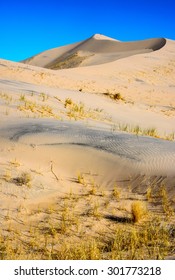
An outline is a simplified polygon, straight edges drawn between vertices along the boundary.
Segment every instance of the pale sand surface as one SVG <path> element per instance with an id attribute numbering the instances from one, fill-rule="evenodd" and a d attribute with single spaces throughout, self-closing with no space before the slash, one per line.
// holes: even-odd
<path id="1" fill-rule="evenodd" d="M 10 224 L 15 230 L 20 229 L 22 233 L 45 220 L 45 211 L 54 215 L 60 211 L 65 197 L 69 196 L 70 202 L 74 203 L 71 193 L 79 197 L 76 207 L 77 217 L 81 217 L 82 234 L 80 238 L 88 236 L 96 237 L 106 228 L 109 235 L 114 226 L 111 221 L 107 221 L 105 217 L 116 216 L 123 219 L 126 215 L 130 220 L 132 202 L 136 200 L 146 201 L 145 195 L 150 185 L 157 194 L 165 184 L 170 205 L 174 208 L 175 198 L 175 145 L 173 138 L 175 131 L 175 42 L 170 40 L 154 39 L 138 42 L 124 43 L 98 34 L 82 42 L 48 51 L 33 58 L 26 64 L 0 60 L 0 179 L 1 203 L 0 220 L 2 229 L 7 236 L 7 228 Z M 78 52 L 79 57 L 86 57 L 79 65 L 80 59 L 75 57 L 73 62 L 69 59 L 68 64 L 72 63 L 77 68 L 56 70 L 41 68 L 57 61 L 62 54 L 65 58 Z M 130 133 L 137 125 L 141 131 L 156 128 L 155 137 L 137 135 Z M 86 213 L 97 203 L 103 215 L 102 221 Z M 166 216 L 159 200 L 147 206 L 151 211 Z M 112 195 L 115 184 L 120 190 L 122 200 L 116 202 Z M 20 183 L 19 179 L 25 171 L 30 176 L 29 185 Z M 55 236 L 55 247 L 58 239 L 64 241 L 65 236 Z M 118 93 L 122 94 L 119 100 L 112 98 Z M 75 233 L 72 238 L 72 242 L 79 240 Z M 82 181 L 78 182 L 78 176 L 83 177 Z M 173 223 L 173 214 L 168 225 Z M 110 207 L 106 210 L 107 199 Z M 71 232 L 66 238 L 71 240 Z"/>
<path id="2" fill-rule="evenodd" d="M 23 61 L 23 62 L 31 65 L 40 66 L 53 69 L 64 68 L 77 67 L 102 64 L 108 62 L 118 59 L 141 53 L 145 53 L 160 49 L 166 44 L 166 39 L 161 38 L 159 39 L 150 39 L 141 41 L 129 42 L 120 42 L 116 40 L 99 34 L 95 34 L 95 35 L 85 40 L 75 44 L 49 50 Z M 71 61 L 73 65 L 70 64 Z"/>

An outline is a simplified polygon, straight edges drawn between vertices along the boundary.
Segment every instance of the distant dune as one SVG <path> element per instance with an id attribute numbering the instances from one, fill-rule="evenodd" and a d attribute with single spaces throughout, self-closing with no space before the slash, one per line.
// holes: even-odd
<path id="1" fill-rule="evenodd" d="M 138 54 L 146 53 L 158 50 L 162 48 L 166 43 L 166 39 L 162 38 L 154 39 L 150 39 L 138 41 L 128 42 L 121 42 L 106 36 L 98 34 L 96 34 L 91 37 L 87 39 L 77 43 L 45 51 L 37 55 L 22 61 L 23 63 L 55 70 L 60 69 L 72 68 L 93 65 L 97 65 L 114 61 L 123 58 Z"/>

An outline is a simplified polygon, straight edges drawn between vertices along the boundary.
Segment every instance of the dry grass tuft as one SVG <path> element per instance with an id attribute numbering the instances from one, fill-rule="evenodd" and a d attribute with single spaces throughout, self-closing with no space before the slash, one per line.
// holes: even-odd
<path id="1" fill-rule="evenodd" d="M 14 183 L 20 186 L 24 185 L 28 187 L 31 187 L 31 181 L 32 179 L 30 173 L 26 172 L 22 172 L 21 175 L 13 179 L 13 182 L 16 182 Z"/>
<path id="2" fill-rule="evenodd" d="M 131 215 L 132 213 L 134 223 L 136 223 L 142 220 L 142 219 L 147 213 L 147 211 L 145 203 L 142 201 L 136 201 L 132 203 L 131 206 Z"/>
<path id="3" fill-rule="evenodd" d="M 120 192 L 117 186 L 115 185 L 114 184 L 114 188 L 112 193 L 114 198 L 116 198 L 118 201 L 120 198 Z"/>

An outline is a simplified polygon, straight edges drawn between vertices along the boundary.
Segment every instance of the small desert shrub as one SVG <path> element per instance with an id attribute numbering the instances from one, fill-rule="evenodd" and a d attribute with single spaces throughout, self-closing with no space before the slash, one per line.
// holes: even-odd
<path id="1" fill-rule="evenodd" d="M 42 99 L 43 103 L 47 98 L 48 100 L 48 96 L 44 93 L 41 93 L 40 95 Z"/>
<path id="2" fill-rule="evenodd" d="M 148 136 L 155 137 L 159 138 L 159 137 L 155 128 L 150 128 L 143 130 L 142 134 Z"/>
<path id="3" fill-rule="evenodd" d="M 120 197 L 120 192 L 117 187 L 116 185 L 115 185 L 112 193 L 113 197 L 117 199 L 117 201 Z"/>
<path id="4" fill-rule="evenodd" d="M 83 174 L 82 173 L 78 173 L 77 178 L 77 182 L 80 184 L 84 185 L 85 184 L 85 180 Z"/>
<path id="5" fill-rule="evenodd" d="M 69 98 L 66 98 L 64 102 L 64 106 L 67 110 L 67 115 L 70 119 L 74 119 L 75 120 L 87 118 L 94 119 L 100 119 L 100 120 L 105 118 L 106 120 L 106 116 L 102 116 L 100 115 L 102 111 L 103 110 L 97 109 L 99 108 L 94 109 L 90 108 L 86 108 L 84 103 L 80 102 L 76 103 Z"/>
<path id="6" fill-rule="evenodd" d="M 29 187 L 31 186 L 31 176 L 30 174 L 26 172 L 22 172 L 21 175 L 13 179 L 13 180 L 16 184 L 20 186 L 25 185 Z"/>
<path id="7" fill-rule="evenodd" d="M 19 100 L 21 101 L 25 101 L 26 99 L 25 100 L 25 95 L 23 94 L 21 94 Z"/>
<path id="8" fill-rule="evenodd" d="M 6 104 L 9 105 L 9 104 L 12 100 L 12 97 L 7 94 L 3 93 L 0 93 L 0 98 L 6 101 Z"/>
<path id="9" fill-rule="evenodd" d="M 66 98 L 64 103 L 65 109 L 68 105 L 72 105 L 73 101 L 69 98 Z"/>
<path id="10" fill-rule="evenodd" d="M 21 165 L 16 159 L 15 157 L 15 159 L 10 161 L 9 163 L 15 167 L 19 167 Z"/>
<path id="11" fill-rule="evenodd" d="M 144 203 L 140 201 L 136 201 L 132 203 L 131 206 L 131 211 L 133 218 L 134 223 L 138 222 L 145 216 L 147 212 L 146 207 Z"/>
<path id="12" fill-rule="evenodd" d="M 5 175 L 4 173 L 3 178 L 6 182 L 10 182 L 12 177 L 11 172 L 10 170 L 6 170 Z"/>
<path id="13" fill-rule="evenodd" d="M 149 202 L 150 201 L 152 200 L 152 196 L 153 196 L 151 187 L 148 187 L 147 191 L 146 192 L 146 198 Z"/>
<path id="14" fill-rule="evenodd" d="M 95 203 L 93 209 L 93 216 L 97 218 L 101 217 L 101 215 L 99 209 L 99 204 L 97 203 Z"/>
<path id="15" fill-rule="evenodd" d="M 167 216 L 168 217 L 172 216 L 174 212 L 172 206 L 171 208 L 171 204 L 168 198 L 166 187 L 163 185 L 160 190 L 160 195 L 162 203 L 162 207 L 164 212 Z"/>
<path id="16" fill-rule="evenodd" d="M 166 203 L 168 201 L 167 192 L 165 185 L 162 185 L 160 189 L 160 197 L 161 197 L 163 202 Z"/>
<path id="17" fill-rule="evenodd" d="M 175 139 L 175 133 L 171 133 L 165 136 L 165 140 L 174 141 Z"/>
<path id="18" fill-rule="evenodd" d="M 116 100 L 123 100 L 123 99 L 120 93 L 116 93 L 113 95 L 113 99 Z"/>
<path id="19" fill-rule="evenodd" d="M 89 191 L 90 196 L 91 195 L 95 195 L 97 191 L 96 187 L 94 186 L 96 185 L 92 185 L 91 189 Z"/>
<path id="20" fill-rule="evenodd" d="M 116 92 L 118 93 L 110 92 L 110 90 L 108 90 L 104 93 L 107 97 L 108 95 L 111 99 L 116 100 L 120 100 L 124 101 L 124 99 L 121 94 L 122 93 Z"/>
<path id="21" fill-rule="evenodd" d="M 67 114 L 67 116 L 76 120 L 79 118 L 81 119 L 82 118 L 87 117 L 89 113 L 85 108 L 84 104 L 82 102 L 78 103 L 74 103 L 70 98 L 68 98 L 65 100 L 64 107 L 68 109 Z"/>
<path id="22" fill-rule="evenodd" d="M 118 127 L 119 130 L 122 131 L 131 132 L 130 129 L 129 125 L 127 124 L 119 124 Z"/>

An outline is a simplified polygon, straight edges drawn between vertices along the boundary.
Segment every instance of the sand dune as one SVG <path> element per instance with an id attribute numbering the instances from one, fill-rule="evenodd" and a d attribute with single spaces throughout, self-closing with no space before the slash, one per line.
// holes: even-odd
<path id="1" fill-rule="evenodd" d="M 127 133 L 117 132 L 111 132 L 99 129 L 91 128 L 76 124 L 70 124 L 69 122 L 49 121 L 45 121 L 22 122 L 13 126 L 6 126 L 0 132 L 2 134 L 12 141 L 18 141 L 29 145 L 44 146 L 57 146 L 64 144 L 74 145 L 88 147 L 98 150 L 104 151 L 117 156 L 122 164 L 128 165 L 128 169 L 131 175 L 131 169 L 134 174 L 148 175 L 149 176 L 154 175 L 173 176 L 175 168 L 175 146 L 173 142 L 141 136 L 129 135 Z"/>
<path id="2" fill-rule="evenodd" d="M 156 113 L 159 112 L 168 116 L 173 116 L 175 112 L 173 108 L 175 107 L 174 91 L 175 59 L 175 42 L 167 39 L 165 46 L 157 51 L 149 52 L 149 54 L 138 54 L 113 61 L 105 64 L 105 68 L 102 64 L 89 67 L 78 67 L 71 69 L 64 69 L 61 71 L 52 71 L 48 69 L 20 63 L 15 63 L 8 61 L 2 60 L 0 65 L 1 77 L 2 79 L 26 82 L 44 86 L 86 92 L 104 94 L 112 96 L 116 93 L 120 93 L 123 98 L 128 102 L 148 107 L 148 112 L 152 111 Z"/>
<path id="3" fill-rule="evenodd" d="M 85 40 L 78 43 L 69 45 L 64 47 L 57 48 L 46 51 L 39 54 L 21 62 L 28 64 L 47 68 L 54 69 L 58 69 L 71 68 L 85 66 L 102 64 L 133 55 L 155 51 L 161 49 L 166 43 L 166 39 L 162 38 L 158 39 L 150 39 L 141 41 L 129 42 L 120 42 L 116 40 L 99 34 L 95 34 L 95 35 Z"/>
<path id="4" fill-rule="evenodd" d="M 175 242 L 173 238 L 175 202 L 175 140 L 175 97 L 174 93 L 175 61 L 175 42 L 167 39 L 153 39 L 134 42 L 121 42 L 103 35 L 97 34 L 88 39 L 74 44 L 44 52 L 21 63 L 0 60 L 0 177 L 1 207 L 0 211 L 1 233 L 0 239 L 4 240 L 3 258 L 33 259 L 64 258 L 108 258 L 157 259 L 172 258 Z M 132 205 L 139 202 L 147 207 L 148 214 L 140 219 L 138 227 L 132 211 Z M 87 249 L 81 242 L 91 239 L 93 246 L 89 256 L 84 252 L 79 255 L 68 254 L 73 247 Z M 127 244 L 123 244 L 119 256 L 118 249 L 111 252 L 111 246 L 116 235 L 121 233 L 122 238 L 118 244 L 126 238 Z M 137 234 L 138 245 L 132 251 L 128 246 L 128 238 L 133 236 L 134 231 L 133 245 Z M 157 232 L 162 233 L 160 239 L 144 241 L 157 235 Z M 144 239 L 139 239 L 140 230 L 146 234 Z M 110 244 L 109 252 L 104 251 L 106 244 Z M 96 255 L 102 243 L 101 255 Z M 93 243 L 101 238 L 99 244 Z M 62 249 L 64 243 L 69 246 Z"/>

